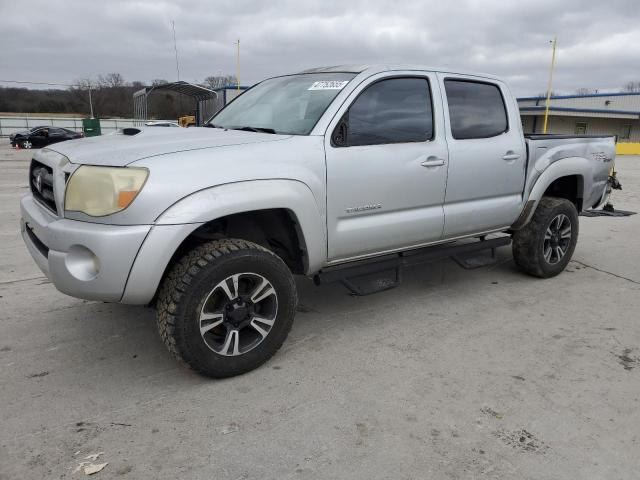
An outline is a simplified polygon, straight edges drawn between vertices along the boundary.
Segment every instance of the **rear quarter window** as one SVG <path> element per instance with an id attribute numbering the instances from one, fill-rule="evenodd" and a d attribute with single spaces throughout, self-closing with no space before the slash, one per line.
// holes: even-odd
<path id="1" fill-rule="evenodd" d="M 457 140 L 484 138 L 500 135 L 508 130 L 508 120 L 504 100 L 498 86 L 490 83 L 447 79 L 445 83 L 452 137 Z"/>

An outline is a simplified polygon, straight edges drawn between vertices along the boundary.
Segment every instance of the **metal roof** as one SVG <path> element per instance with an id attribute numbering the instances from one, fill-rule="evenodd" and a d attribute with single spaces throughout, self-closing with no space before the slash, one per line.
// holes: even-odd
<path id="1" fill-rule="evenodd" d="M 604 109 L 582 108 L 562 107 L 550 106 L 548 111 L 560 114 L 564 113 L 569 115 L 578 116 L 582 113 L 582 116 L 594 116 L 608 118 L 640 118 L 640 111 L 630 111 L 622 110 Z M 543 113 L 545 110 L 545 106 L 524 106 L 519 108 L 521 113 L 525 114 L 538 112 Z"/>
<path id="2" fill-rule="evenodd" d="M 577 94 L 567 95 L 552 95 L 550 98 L 551 100 L 556 99 L 567 99 L 582 98 L 605 97 L 630 96 L 636 96 L 640 95 L 640 92 L 614 92 L 612 93 L 603 93 L 585 94 L 581 95 Z M 531 97 L 521 97 L 517 98 L 518 101 L 522 101 L 545 100 L 547 96 L 533 96 Z"/>
<path id="3" fill-rule="evenodd" d="M 134 93 L 134 98 L 140 95 L 147 95 L 155 90 L 167 90 L 172 91 L 193 97 L 194 98 L 199 101 L 206 100 L 219 96 L 217 92 L 202 86 L 183 81 L 176 81 L 178 82 L 173 82 L 144 88 Z"/>
<path id="4" fill-rule="evenodd" d="M 574 111 L 596 113 L 610 113 L 619 114 L 640 115 L 640 111 L 628 111 L 624 110 L 604 109 L 579 108 L 565 107 L 553 106 L 549 106 L 549 110 L 564 111 Z M 525 106 L 520 108 L 520 110 L 545 110 L 545 106 Z"/>

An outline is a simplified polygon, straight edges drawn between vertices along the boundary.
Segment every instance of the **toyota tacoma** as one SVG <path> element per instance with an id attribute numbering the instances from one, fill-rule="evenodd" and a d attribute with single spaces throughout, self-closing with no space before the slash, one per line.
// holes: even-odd
<path id="1" fill-rule="evenodd" d="M 29 172 L 30 193 L 21 200 L 21 229 L 26 246 L 40 268 L 61 292 L 78 298 L 156 307 L 158 329 L 168 349 L 198 372 L 216 378 L 242 374 L 263 364 L 280 348 L 291 328 L 297 305 L 295 274 L 313 277 L 317 282 L 340 281 L 355 294 L 367 294 L 398 284 L 401 266 L 447 256 L 470 259 L 469 255 L 511 243 L 515 262 L 522 271 L 541 278 L 556 276 L 567 266 L 577 244 L 579 212 L 603 205 L 609 193 L 615 152 L 614 136 L 523 135 L 517 102 L 504 82 L 492 76 L 408 66 L 346 66 L 319 68 L 264 80 L 237 97 L 199 129 L 128 128 L 112 135 L 55 144 L 34 153 Z"/>

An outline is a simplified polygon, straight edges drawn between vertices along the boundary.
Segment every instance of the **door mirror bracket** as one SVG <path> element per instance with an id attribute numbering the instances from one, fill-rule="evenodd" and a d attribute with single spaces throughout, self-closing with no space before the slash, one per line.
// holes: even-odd
<path id="1" fill-rule="evenodd" d="M 334 130 L 331 137 L 331 141 L 334 146 L 339 147 L 344 147 L 348 146 L 348 112 L 342 118 Z"/>

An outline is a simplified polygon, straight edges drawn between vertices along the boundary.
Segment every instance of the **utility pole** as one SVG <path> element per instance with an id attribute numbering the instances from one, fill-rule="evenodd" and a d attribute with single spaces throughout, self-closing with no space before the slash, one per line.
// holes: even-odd
<path id="1" fill-rule="evenodd" d="M 552 57 L 549 74 L 548 85 L 545 105 L 545 109 L 543 129 L 543 134 L 547 134 L 549 107 L 552 88 L 552 82 L 555 63 L 556 52 L 557 44 L 557 36 L 554 36 L 554 38 L 551 43 L 552 43 Z"/>
<path id="2" fill-rule="evenodd" d="M 236 76 L 237 84 L 237 91 L 239 94 L 240 88 L 240 41 L 238 38 L 237 42 L 235 42 L 237 47 L 236 56 L 237 72 Z"/>
<path id="3" fill-rule="evenodd" d="M 171 20 L 172 27 L 173 31 L 174 49 L 175 53 L 176 68 L 177 74 L 177 81 L 180 81 L 180 76 L 177 45 L 176 39 L 175 26 L 175 21 Z M 178 118 L 182 113 L 182 94 L 178 92 L 178 104 L 179 102 L 178 111 Z"/>
<path id="4" fill-rule="evenodd" d="M 89 100 L 90 106 L 90 118 L 94 119 L 94 115 L 92 101 L 91 87 L 91 83 L 89 80 L 88 85 Z"/>
<path id="5" fill-rule="evenodd" d="M 172 20 L 171 22 L 173 31 L 174 49 L 175 53 L 175 57 L 177 74 L 177 79 L 179 82 L 180 78 L 179 63 L 178 59 L 178 55 L 176 39 L 175 26 L 175 22 Z"/>

